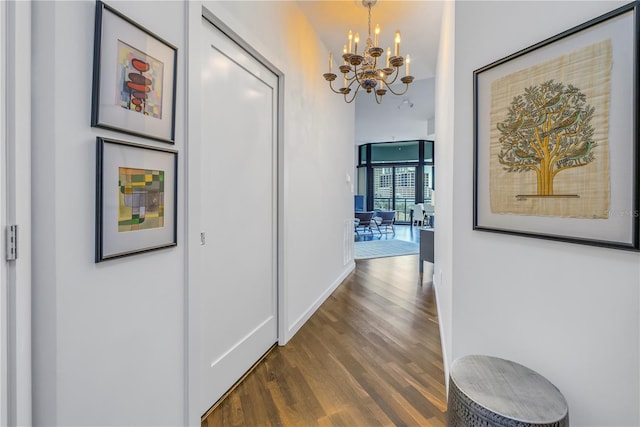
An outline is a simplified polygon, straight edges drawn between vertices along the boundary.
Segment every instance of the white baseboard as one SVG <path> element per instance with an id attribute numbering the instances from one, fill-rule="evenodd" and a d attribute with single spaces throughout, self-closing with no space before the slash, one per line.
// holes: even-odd
<path id="1" fill-rule="evenodd" d="M 286 336 L 283 345 L 290 340 L 318 309 L 322 304 L 333 292 L 355 269 L 355 262 L 353 261 L 347 265 L 346 268 L 340 275 L 313 303 L 308 309 L 304 311 L 302 315 L 297 319 L 293 323 L 287 330 Z"/>
<path id="2" fill-rule="evenodd" d="M 432 278 L 432 283 L 434 283 L 434 287 L 436 300 L 436 304 L 438 313 L 438 321 L 441 343 L 441 348 L 443 359 L 443 366 L 445 378 L 444 379 L 446 390 L 446 396 L 448 400 L 449 392 L 449 360 L 447 354 L 447 349 L 443 327 L 443 317 L 439 314 L 443 312 L 440 309 L 440 300 L 438 296 L 438 285 L 441 284 L 436 282 L 436 278 L 435 269 Z"/>

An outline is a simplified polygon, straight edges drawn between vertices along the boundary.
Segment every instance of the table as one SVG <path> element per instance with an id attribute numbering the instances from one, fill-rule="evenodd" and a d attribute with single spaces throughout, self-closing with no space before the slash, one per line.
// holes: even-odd
<path id="1" fill-rule="evenodd" d="M 565 398 L 557 388 L 541 375 L 526 367 L 511 361 L 489 356 L 477 355 L 469 355 L 456 360 L 451 367 L 450 373 L 447 427 L 505 426 L 522 427 L 534 426 L 539 427 L 569 427 L 568 407 Z"/>

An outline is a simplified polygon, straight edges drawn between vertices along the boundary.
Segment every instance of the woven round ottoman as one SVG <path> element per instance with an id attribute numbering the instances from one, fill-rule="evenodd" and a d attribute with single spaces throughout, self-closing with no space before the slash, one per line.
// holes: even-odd
<path id="1" fill-rule="evenodd" d="M 447 427 L 491 427 L 495 426 L 502 427 L 569 427 L 568 407 L 565 398 L 557 388 L 544 377 L 530 369 L 514 362 L 494 357 L 481 355 L 469 355 L 458 359 L 453 363 L 450 371 L 449 394 L 447 416 Z"/>

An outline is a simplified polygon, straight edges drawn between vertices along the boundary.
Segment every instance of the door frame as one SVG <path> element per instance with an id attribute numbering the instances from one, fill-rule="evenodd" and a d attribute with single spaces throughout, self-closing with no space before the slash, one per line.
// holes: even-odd
<path id="1" fill-rule="evenodd" d="M 254 48 L 213 12 L 199 2 L 187 2 L 187 57 L 187 75 L 185 91 L 187 98 L 186 118 L 188 140 L 185 148 L 186 174 L 186 192 L 187 214 L 199 209 L 197 196 L 192 197 L 189 189 L 200 172 L 199 160 L 201 152 L 198 143 L 202 141 L 200 128 L 203 119 L 200 113 L 202 59 L 199 52 L 203 37 L 203 18 L 236 43 L 277 77 L 277 125 L 275 150 L 276 162 L 276 183 L 275 194 L 277 210 L 276 215 L 276 259 L 276 273 L 278 344 L 285 345 L 287 336 L 286 329 L 287 321 L 284 267 L 285 263 L 284 238 L 285 229 L 284 194 L 284 86 L 285 78 L 284 73 Z M 190 252 L 195 254 L 201 242 L 201 224 L 186 220 L 185 231 L 187 249 L 185 253 L 185 281 L 186 285 L 185 314 L 185 425 L 196 427 L 201 425 L 201 415 L 198 407 L 200 350 L 199 299 L 199 291 L 196 280 L 189 280 L 190 276 L 198 277 L 199 265 L 196 256 L 190 257 Z"/>
<path id="2" fill-rule="evenodd" d="M 3 327 L 0 335 L 2 352 L 0 358 L 2 397 L 0 401 L 0 424 L 9 426 L 20 425 L 28 426 L 32 424 L 31 301 L 31 81 L 31 2 L 8 1 L 0 3 L 0 28 L 4 29 L 0 37 L 0 62 L 3 73 L 1 106 L 2 122 L 0 140 L 3 162 L 0 166 L 0 223 L 2 236 L 0 278 L 0 300 L 3 316 L 0 323 Z M 18 240 L 18 258 L 14 261 L 6 261 L 6 226 L 16 223 L 19 227 Z"/>
<path id="3" fill-rule="evenodd" d="M 2 258 L 0 265 L 0 426 L 8 425 L 8 413 L 9 403 L 8 390 L 9 386 L 8 375 L 8 321 L 8 311 L 7 272 L 6 252 L 5 236 L 3 236 L 2 245 L 0 245 L 0 254 Z M 7 84 L 6 39 L 8 31 L 0 31 L 0 67 L 2 71 L 0 78 L 0 127 L 3 131 L 0 137 L 0 153 L 2 153 L 0 164 L 0 223 L 3 230 L 7 223 L 5 212 L 6 208 L 5 173 L 8 163 L 6 159 L 6 138 L 7 134 L 5 121 L 6 107 L 6 90 Z M 6 2 L 0 2 L 0 28 L 6 29 L 7 21 Z"/>

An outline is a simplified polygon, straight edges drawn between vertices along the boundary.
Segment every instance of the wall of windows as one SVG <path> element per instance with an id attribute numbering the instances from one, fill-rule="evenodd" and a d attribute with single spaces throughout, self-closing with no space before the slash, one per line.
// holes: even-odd
<path id="1" fill-rule="evenodd" d="M 396 222 L 408 222 L 410 217 L 410 210 L 415 203 L 430 203 L 433 196 L 434 186 L 434 146 L 433 141 L 418 140 L 386 143 L 374 143 L 359 146 L 358 165 L 358 193 L 365 196 L 367 210 L 396 210 Z"/>

